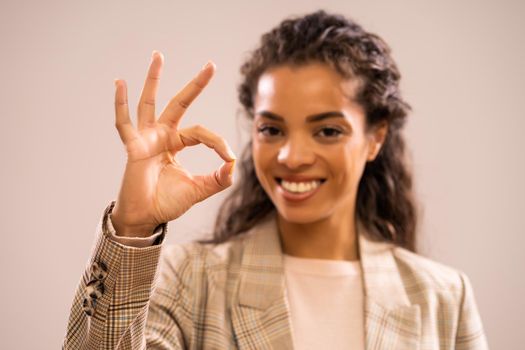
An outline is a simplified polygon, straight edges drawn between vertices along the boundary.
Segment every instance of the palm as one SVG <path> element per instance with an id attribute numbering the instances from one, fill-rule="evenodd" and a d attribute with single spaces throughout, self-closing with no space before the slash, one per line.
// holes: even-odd
<path id="1" fill-rule="evenodd" d="M 128 159 L 119 195 L 113 216 L 115 226 L 149 230 L 160 223 L 167 222 L 180 216 L 194 204 L 231 185 L 230 170 L 233 165 L 234 155 L 223 139 L 200 126 L 195 126 L 184 129 L 178 129 L 178 125 L 184 111 L 207 83 L 213 73 L 213 66 L 207 66 L 170 101 L 158 120 L 154 116 L 154 103 L 163 57 L 158 54 L 153 58 L 138 109 L 138 128 L 132 127 L 126 101 L 126 86 L 117 81 L 116 104 L 116 125 L 127 152 Z M 220 169 L 212 174 L 204 176 L 193 176 L 175 160 L 175 155 L 185 147 L 198 144 L 203 143 L 215 150 L 226 161 Z"/>

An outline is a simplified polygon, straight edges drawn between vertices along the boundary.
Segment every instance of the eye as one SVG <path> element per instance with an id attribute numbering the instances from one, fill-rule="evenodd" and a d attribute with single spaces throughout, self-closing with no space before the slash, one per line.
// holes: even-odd
<path id="1" fill-rule="evenodd" d="M 273 137 L 279 135 L 280 131 L 281 133 L 280 129 L 274 126 L 263 125 L 256 128 L 258 133 L 268 137 Z"/>
<path id="2" fill-rule="evenodd" d="M 336 138 L 343 134 L 343 131 L 337 128 L 331 127 L 323 127 L 317 134 L 321 136 L 321 137 L 332 138 Z"/>

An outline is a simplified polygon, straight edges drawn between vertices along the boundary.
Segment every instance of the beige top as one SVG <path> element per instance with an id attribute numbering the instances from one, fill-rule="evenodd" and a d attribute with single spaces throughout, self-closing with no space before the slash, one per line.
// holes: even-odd
<path id="1" fill-rule="evenodd" d="M 316 349 L 352 349 L 359 350 L 364 349 L 364 319 L 363 315 L 364 303 L 361 267 L 359 261 L 350 261 L 300 258 L 284 254 L 283 259 L 286 282 L 287 299 L 289 304 L 294 348 L 299 350 Z"/>

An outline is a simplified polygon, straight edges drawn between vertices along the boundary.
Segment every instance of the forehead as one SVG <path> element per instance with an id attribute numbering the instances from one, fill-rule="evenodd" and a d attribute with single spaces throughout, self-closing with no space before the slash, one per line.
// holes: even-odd
<path id="1" fill-rule="evenodd" d="M 358 82 L 354 79 L 345 79 L 331 67 L 325 64 L 319 63 L 312 63 L 299 66 L 285 65 L 271 68 L 262 74 L 257 84 L 254 102 L 256 109 L 265 108 L 287 108 L 292 107 L 296 108 L 301 107 L 305 109 L 332 108 L 336 108 L 340 109 L 349 104 L 355 104 L 354 99 L 355 94 L 358 87 Z"/>

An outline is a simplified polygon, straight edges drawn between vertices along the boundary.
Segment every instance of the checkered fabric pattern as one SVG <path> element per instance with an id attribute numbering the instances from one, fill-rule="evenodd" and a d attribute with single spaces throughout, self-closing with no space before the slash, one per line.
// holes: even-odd
<path id="1" fill-rule="evenodd" d="M 158 228 L 162 233 L 154 246 L 143 248 L 126 247 L 110 239 L 107 223 L 114 201 L 106 209 L 99 228 L 92 256 L 78 286 L 71 310 L 67 332 L 63 345 L 64 349 L 293 349 L 289 310 L 286 298 L 281 246 L 274 215 L 244 234 L 218 245 L 203 245 L 195 242 L 163 247 L 161 252 L 161 243 L 167 229 L 165 224 Z M 358 238 L 365 291 L 364 319 L 366 350 L 393 349 L 489 349 L 486 340 L 470 282 L 464 273 L 392 245 L 369 240 L 362 227 L 358 224 Z"/>

